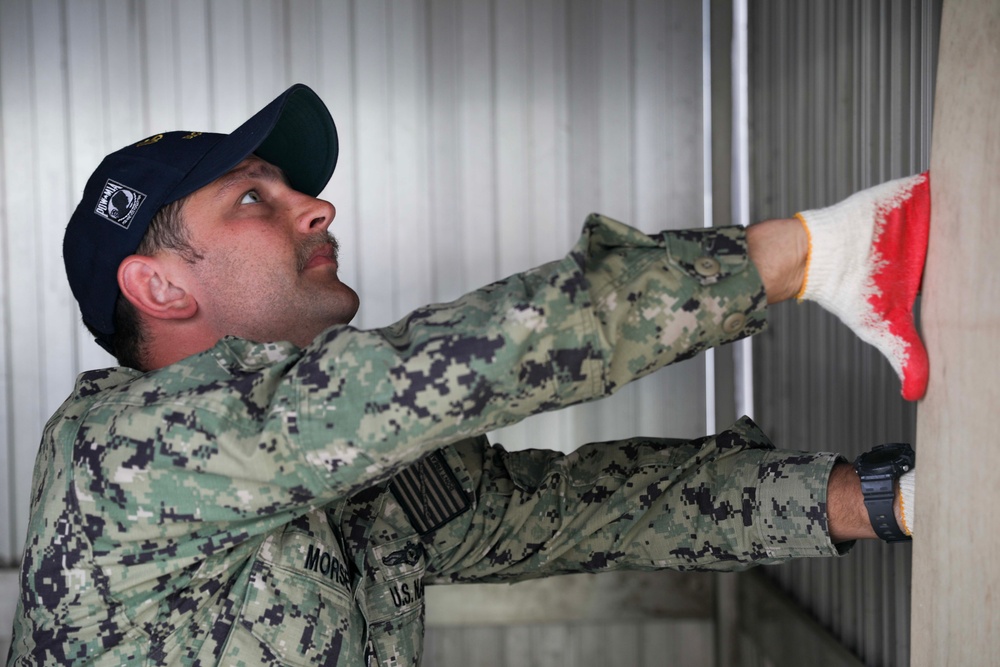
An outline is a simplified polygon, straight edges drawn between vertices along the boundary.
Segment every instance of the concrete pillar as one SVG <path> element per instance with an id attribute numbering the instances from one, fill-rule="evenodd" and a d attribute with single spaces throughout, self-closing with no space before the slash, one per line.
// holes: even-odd
<path id="1" fill-rule="evenodd" d="M 931 240 L 923 290 L 922 325 L 930 357 L 931 376 L 928 394 L 918 409 L 917 450 L 918 487 L 916 500 L 917 520 L 912 579 L 912 665 L 938 667 L 1000 664 L 1000 385 L 1000 93 L 1000 4 L 995 0 L 948 0 L 944 3 L 931 158 L 932 212 Z"/>

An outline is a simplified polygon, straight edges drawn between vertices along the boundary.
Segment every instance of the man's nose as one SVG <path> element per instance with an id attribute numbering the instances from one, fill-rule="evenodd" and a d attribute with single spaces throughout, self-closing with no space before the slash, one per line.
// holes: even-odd
<path id="1" fill-rule="evenodd" d="M 330 226 L 336 214 L 336 209 L 330 202 L 306 195 L 302 195 L 304 199 L 297 221 L 301 231 L 305 233 L 314 233 L 324 231 Z"/>

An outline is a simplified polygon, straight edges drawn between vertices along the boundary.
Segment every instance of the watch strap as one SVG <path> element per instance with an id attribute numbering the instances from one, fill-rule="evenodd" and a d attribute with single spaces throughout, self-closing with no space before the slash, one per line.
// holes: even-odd
<path id="1" fill-rule="evenodd" d="M 862 476 L 861 483 L 864 501 L 873 528 L 879 538 L 887 542 L 910 541 L 911 537 L 904 532 L 899 526 L 894 513 L 895 487 L 895 478 L 891 474 Z"/>

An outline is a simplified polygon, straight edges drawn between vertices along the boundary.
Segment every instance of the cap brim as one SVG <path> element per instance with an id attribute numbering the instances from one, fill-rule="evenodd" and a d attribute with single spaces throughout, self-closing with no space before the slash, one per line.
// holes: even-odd
<path id="1" fill-rule="evenodd" d="M 339 144 L 335 124 L 326 106 L 314 91 L 303 84 L 295 84 L 231 133 L 218 142 L 175 188 L 168 199 L 175 201 L 207 185 L 232 169 L 253 153 L 282 169 L 294 189 L 312 196 L 318 196 L 329 181 L 335 168 L 339 152 Z"/>

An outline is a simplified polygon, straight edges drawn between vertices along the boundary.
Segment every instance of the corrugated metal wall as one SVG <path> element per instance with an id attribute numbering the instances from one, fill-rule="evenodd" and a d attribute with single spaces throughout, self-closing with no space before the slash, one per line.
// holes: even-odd
<path id="1" fill-rule="evenodd" d="M 941 0 L 827 1 L 803 2 L 750 2 L 750 42 L 752 215 L 756 219 L 786 215 L 790 212 L 833 203 L 862 187 L 924 170 L 929 166 L 930 131 Z M 771 310 L 771 330 L 754 341 L 756 418 L 779 446 L 843 452 L 850 457 L 882 441 L 914 441 L 916 408 L 899 397 L 899 384 L 888 364 L 875 351 L 859 342 L 838 322 L 810 304 L 788 304 Z M 767 571 L 868 665 L 905 665 L 909 664 L 910 578 L 911 547 L 868 543 L 858 545 L 850 557 L 839 561 L 803 561 Z"/>

